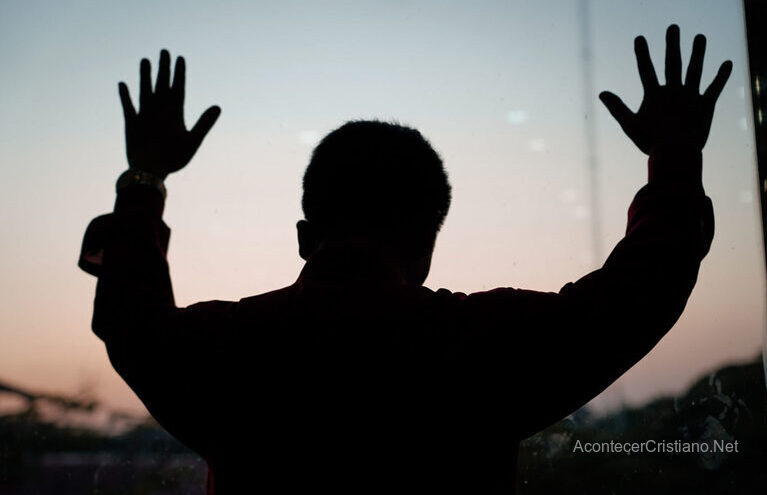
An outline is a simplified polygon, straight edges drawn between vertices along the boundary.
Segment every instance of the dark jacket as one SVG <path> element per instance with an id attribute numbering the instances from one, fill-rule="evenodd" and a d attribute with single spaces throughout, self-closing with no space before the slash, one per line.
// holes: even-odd
<path id="1" fill-rule="evenodd" d="M 504 288 L 469 294 L 405 285 L 396 269 L 373 250 L 342 246 L 320 250 L 309 258 L 296 282 L 285 288 L 235 301 L 209 301 L 181 308 L 175 306 L 166 258 L 169 230 L 162 220 L 163 198 L 153 189 L 139 185 L 121 191 L 113 213 L 93 219 L 86 233 L 79 266 L 98 277 L 92 329 L 105 343 L 112 364 L 163 427 L 207 460 L 210 467 L 209 492 L 226 495 L 244 487 L 263 493 L 513 493 L 518 442 L 583 406 L 649 352 L 677 321 L 695 284 L 700 262 L 709 249 L 713 234 L 713 206 L 699 185 L 650 184 L 641 189 L 630 206 L 626 234 L 601 268 L 553 293 Z"/>

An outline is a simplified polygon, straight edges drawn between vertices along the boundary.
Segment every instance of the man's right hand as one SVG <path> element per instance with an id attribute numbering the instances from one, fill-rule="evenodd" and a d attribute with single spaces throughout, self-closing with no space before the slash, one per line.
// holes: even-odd
<path id="1" fill-rule="evenodd" d="M 598 96 L 629 137 L 641 151 L 651 156 L 659 150 L 668 150 L 701 152 L 709 135 L 715 104 L 732 70 L 732 61 L 726 61 L 721 65 L 715 78 L 702 95 L 699 91 L 706 41 L 706 37 L 699 33 L 694 40 L 691 58 L 684 83 L 682 83 L 682 66 L 679 42 L 679 26 L 670 25 L 666 34 L 666 45 L 665 87 L 659 84 L 649 53 L 647 43 L 643 36 L 635 37 L 635 49 L 639 73 L 644 90 L 644 98 L 637 113 L 632 112 L 619 97 L 610 92 L 604 91 Z"/>

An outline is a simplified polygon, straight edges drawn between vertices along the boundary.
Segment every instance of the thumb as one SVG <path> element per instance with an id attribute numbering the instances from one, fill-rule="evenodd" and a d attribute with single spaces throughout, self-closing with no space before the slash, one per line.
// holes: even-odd
<path id="1" fill-rule="evenodd" d="M 193 154 L 197 149 L 220 115 L 222 110 L 217 106 L 212 106 L 204 112 L 190 131 L 190 146 Z"/>
<path id="2" fill-rule="evenodd" d="M 608 91 L 604 91 L 599 94 L 599 98 L 613 117 L 614 117 L 626 134 L 632 137 L 634 114 L 618 96 Z"/>

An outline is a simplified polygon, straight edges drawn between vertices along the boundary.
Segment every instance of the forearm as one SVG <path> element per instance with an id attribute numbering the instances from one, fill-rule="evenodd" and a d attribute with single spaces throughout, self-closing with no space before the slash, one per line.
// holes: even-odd
<path id="1" fill-rule="evenodd" d="M 215 350 L 219 340 L 228 338 L 235 327 L 236 302 L 209 301 L 182 308 L 175 305 L 166 257 L 170 231 L 161 220 L 164 203 L 162 193 L 150 187 L 138 185 L 128 187 L 118 193 L 113 213 L 99 218 L 92 222 L 85 240 L 80 265 L 98 277 L 92 329 L 104 341 L 113 367 L 135 392 L 158 422 L 183 443 L 203 455 L 210 454 L 214 430 L 199 427 L 210 423 L 209 401 L 198 390 L 208 388 L 215 377 L 211 371 L 201 366 Z"/>
<path id="2" fill-rule="evenodd" d="M 710 200 L 704 195 L 702 187 L 677 188 L 668 183 L 652 182 L 638 192 L 630 208 L 626 235 L 614 248 L 603 267 L 562 288 L 558 293 L 543 293 L 531 291 L 516 291 L 517 304 L 527 309 L 522 325 L 527 330 L 519 348 L 525 350 L 518 358 L 520 375 L 526 377 L 523 394 L 532 405 L 523 414 L 523 434 L 528 435 L 545 427 L 587 403 L 645 356 L 674 325 L 683 311 L 696 281 L 701 260 L 708 251 L 713 234 L 713 213 Z M 541 367 L 545 372 L 530 372 L 529 367 Z M 696 163 L 678 163 L 679 166 L 696 167 Z M 656 157 L 663 161 L 669 157 Z"/>
<path id="3" fill-rule="evenodd" d="M 161 220 L 164 203 L 161 193 L 146 186 L 138 185 L 125 188 L 118 193 L 114 211 L 109 218 L 109 224 L 101 239 L 103 252 L 94 306 L 93 329 L 100 338 L 105 339 L 117 333 L 146 331 L 153 321 L 173 310 L 175 306 L 166 258 L 169 230 Z"/>
<path id="4" fill-rule="evenodd" d="M 713 211 L 710 199 L 705 196 L 700 181 L 682 182 L 660 181 L 656 175 L 636 196 L 630 208 L 626 235 L 615 247 L 602 268 L 563 288 L 558 295 L 569 308 L 568 312 L 577 323 L 577 332 L 565 339 L 569 352 L 578 355 L 580 384 L 574 384 L 573 390 L 580 390 L 581 398 L 577 402 L 584 402 L 602 390 L 647 354 L 674 325 L 682 313 L 696 281 L 701 261 L 708 251 L 713 237 Z M 673 164 L 682 169 L 691 170 L 700 167 L 700 154 L 686 156 L 685 162 Z M 685 155 L 661 155 L 654 157 L 656 164 L 681 157 Z"/>

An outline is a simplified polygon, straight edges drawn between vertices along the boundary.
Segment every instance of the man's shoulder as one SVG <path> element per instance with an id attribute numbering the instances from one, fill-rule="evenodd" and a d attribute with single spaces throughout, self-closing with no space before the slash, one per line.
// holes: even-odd
<path id="1" fill-rule="evenodd" d="M 253 317 L 257 315 L 266 316 L 271 313 L 275 314 L 283 312 L 288 307 L 295 298 L 296 292 L 295 284 L 288 286 L 249 296 L 240 299 L 238 303 L 238 311 L 241 317 Z"/>
<path id="2" fill-rule="evenodd" d="M 424 286 L 386 284 L 378 286 L 362 287 L 349 287 L 348 290 L 355 293 L 359 298 L 379 298 L 383 297 L 402 298 L 419 301 L 439 301 L 450 304 L 479 301 L 490 301 L 507 298 L 520 293 L 532 292 L 509 287 L 501 287 L 473 292 L 455 291 L 445 288 L 434 289 Z M 277 304 L 302 297 L 311 297 L 312 295 L 337 293 L 344 288 L 337 286 L 329 286 L 325 288 L 313 287 L 309 290 L 298 282 L 291 285 L 242 298 L 238 303 L 242 306 L 260 306 L 264 304 Z"/>
<path id="3" fill-rule="evenodd" d="M 261 293 L 248 296 L 241 298 L 239 302 L 241 305 L 258 304 L 265 301 L 289 297 L 291 293 L 295 289 L 293 285 L 289 285 L 278 289 L 271 290 Z"/>
<path id="4" fill-rule="evenodd" d="M 351 287 L 303 285 L 298 282 L 288 286 L 243 298 L 238 303 L 238 312 L 241 318 L 249 320 L 266 320 L 283 318 L 289 315 L 296 316 L 300 313 L 321 314 L 331 311 L 339 316 L 338 312 L 345 314 L 372 313 L 379 314 L 383 310 L 414 315 L 431 316 L 439 315 L 449 318 L 471 317 L 480 315 L 484 318 L 507 312 L 525 291 L 504 287 L 468 293 L 445 288 L 433 289 L 428 287 L 390 284 L 365 287 Z"/>

